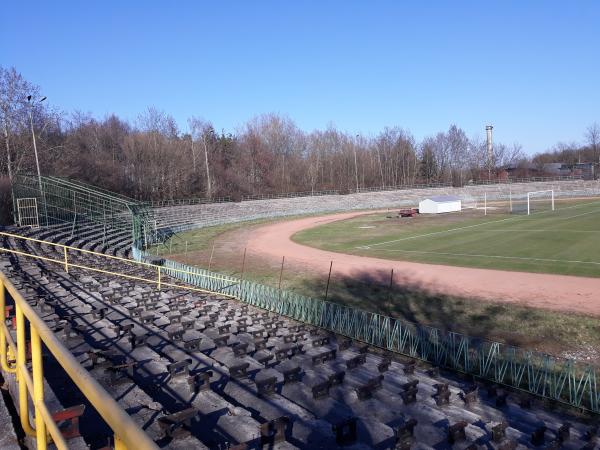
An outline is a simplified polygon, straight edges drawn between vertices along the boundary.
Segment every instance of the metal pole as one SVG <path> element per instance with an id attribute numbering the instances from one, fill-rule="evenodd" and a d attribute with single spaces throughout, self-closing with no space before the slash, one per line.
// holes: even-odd
<path id="1" fill-rule="evenodd" d="M 486 217 L 487 213 L 487 193 L 484 193 L 484 214 Z"/>
<path id="2" fill-rule="evenodd" d="M 356 142 L 353 146 L 354 152 L 355 171 L 356 187 L 356 192 L 360 191 L 359 190 L 358 170 L 357 165 L 357 159 Z M 358 139 L 358 134 L 357 137 Z"/>
<path id="3" fill-rule="evenodd" d="M 391 299 L 391 297 L 393 285 L 394 270 L 392 269 L 391 269 L 390 281 L 389 286 L 388 297 L 388 301 L 392 300 Z"/>
<path id="4" fill-rule="evenodd" d="M 31 325 L 30 331 L 32 358 L 33 384 L 33 390 L 35 417 L 36 443 L 36 447 L 40 449 L 47 449 L 47 440 L 46 427 L 43 416 L 39 410 L 38 406 L 44 402 L 44 382 L 43 373 L 42 350 L 41 340 L 36 328 Z"/>
<path id="5" fill-rule="evenodd" d="M 282 276 L 284 265 L 285 260 L 285 256 L 283 256 L 282 259 L 281 267 L 280 271 L 279 282 L 278 289 L 281 290 Z"/>
<path id="6" fill-rule="evenodd" d="M 7 347 L 7 340 L 3 330 L 0 329 L 0 367 L 4 372 L 11 373 L 15 373 L 17 369 L 14 367 L 10 367 L 7 361 L 15 356 L 10 355 L 10 347 Z M 0 311 L 5 311 L 6 299 L 4 281 L 0 279 Z"/>
<path id="7" fill-rule="evenodd" d="M 188 241 L 185 241 L 185 255 L 187 258 L 188 246 Z"/>
<path id="8" fill-rule="evenodd" d="M 209 261 L 208 270 L 209 272 L 211 269 L 212 261 L 214 252 L 215 242 L 214 240 L 213 243 L 210 257 Z"/>
<path id="9" fill-rule="evenodd" d="M 32 117 L 32 110 L 33 106 L 30 101 L 29 116 L 30 120 L 30 124 L 32 136 L 34 151 L 36 165 L 40 192 L 41 194 L 43 191 L 42 184 L 41 175 L 38 156 L 36 141 L 33 124 Z"/>
<path id="10" fill-rule="evenodd" d="M 328 296 L 328 293 L 330 282 L 332 270 L 332 266 L 333 262 L 332 260 L 330 263 L 330 266 L 328 278 L 326 288 L 325 296 L 325 300 L 327 300 Z"/>
<path id="11" fill-rule="evenodd" d="M 242 282 L 244 278 L 245 266 L 246 254 L 247 248 L 245 248 L 244 251 L 242 265 L 241 278 Z"/>
<path id="12" fill-rule="evenodd" d="M 68 263 L 67 250 L 67 246 L 63 246 L 64 254 L 64 264 L 65 272 L 68 273 Z"/>
<path id="13" fill-rule="evenodd" d="M 25 377 L 22 370 L 26 370 L 26 351 L 27 345 L 26 340 L 25 319 L 21 308 L 17 302 L 15 302 L 17 345 L 17 358 L 16 362 L 19 397 L 19 414 L 21 421 L 21 425 L 26 434 L 30 436 L 35 436 L 36 432 L 31 425 L 29 419 L 29 403 L 28 394 Z"/>

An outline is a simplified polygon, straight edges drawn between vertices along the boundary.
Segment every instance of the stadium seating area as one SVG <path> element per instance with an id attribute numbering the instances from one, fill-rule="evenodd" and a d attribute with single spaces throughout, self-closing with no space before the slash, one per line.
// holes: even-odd
<path id="1" fill-rule="evenodd" d="M 161 448 L 208 448 L 307 448 L 488 449 L 539 448 L 596 449 L 597 422 L 528 395 L 454 374 L 390 352 L 385 352 L 217 295 L 172 288 L 159 291 L 155 285 L 72 267 L 67 274 L 60 265 L 23 256 L 2 254 L 0 266 L 65 345 Z M 74 238 L 69 225 L 28 231 L 28 236 L 114 255 L 127 256 L 132 237 L 123 232 L 104 236 L 100 226 L 89 225 L 78 230 Z M 205 223 L 207 207 L 217 216 L 229 208 L 223 220 L 230 221 L 254 211 L 255 216 L 269 213 L 259 202 L 193 206 L 170 224 Z M 46 377 L 56 410 L 86 404 L 86 399 L 79 395 L 48 356 L 46 363 Z M 86 408 L 80 421 L 81 438 L 70 440 L 71 448 L 106 447 L 109 431 L 99 423 L 91 408 Z M 353 203 L 359 195 L 333 199 L 326 205 L 323 199 L 285 199 L 277 206 L 292 214 L 316 207 L 347 209 L 364 207 Z M 142 277 L 146 269 L 90 254 L 72 255 L 73 262 Z M 6 238 L 2 246 L 37 254 L 61 258 L 58 248 Z M 382 205 L 397 193 L 368 194 L 373 208 L 374 197 L 380 196 Z M 164 221 L 177 210 L 161 207 Z"/>
<path id="2" fill-rule="evenodd" d="M 462 198 L 464 203 L 473 205 L 483 200 L 484 192 L 489 200 L 508 199 L 509 189 L 513 196 L 533 191 L 554 189 L 557 199 L 563 195 L 571 196 L 587 196 L 600 193 L 599 181 L 579 181 L 547 182 L 467 186 L 462 188 L 451 188 L 451 187 L 372 192 L 343 195 L 325 195 L 313 197 L 301 197 L 191 205 L 162 207 L 154 209 L 154 215 L 157 221 L 157 227 L 161 229 L 170 229 L 175 232 L 193 228 L 264 218 L 325 212 L 409 206 L 416 206 L 422 199 L 435 195 L 454 195 Z"/>

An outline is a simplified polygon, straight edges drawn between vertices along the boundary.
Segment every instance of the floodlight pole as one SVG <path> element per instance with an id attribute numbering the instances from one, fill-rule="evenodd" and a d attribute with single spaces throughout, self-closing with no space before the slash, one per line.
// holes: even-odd
<path id="1" fill-rule="evenodd" d="M 48 216 L 46 200 L 45 193 L 43 190 L 39 160 L 38 156 L 36 139 L 33 124 L 33 120 L 32 115 L 33 107 L 32 96 L 28 94 L 27 99 L 29 106 L 29 112 L 30 124 L 33 142 L 34 152 L 38 179 L 40 194 L 44 204 L 45 221 L 45 225 L 48 225 Z M 38 100 L 38 103 L 45 101 L 47 97 L 44 96 Z"/>
<path id="2" fill-rule="evenodd" d="M 353 146 L 354 152 L 355 171 L 356 187 L 356 191 L 358 194 L 359 190 L 359 181 L 358 177 L 357 158 L 357 153 L 356 146 L 357 148 L 357 143 L 355 142 Z M 359 135 L 357 133 L 356 137 L 358 142 Z"/>
<path id="3" fill-rule="evenodd" d="M 39 186 L 40 192 L 43 192 L 40 168 L 38 155 L 35 134 L 33 124 L 32 112 L 33 108 L 32 96 L 30 95 L 26 97 L 30 106 L 29 111 L 30 125 L 31 129 L 33 144 L 35 159 L 37 171 Z M 38 102 L 39 103 L 43 102 L 47 97 L 43 96 Z"/>

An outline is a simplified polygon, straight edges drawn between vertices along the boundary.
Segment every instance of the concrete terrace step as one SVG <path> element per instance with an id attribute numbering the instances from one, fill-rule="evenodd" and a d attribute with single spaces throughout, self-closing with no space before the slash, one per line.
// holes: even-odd
<path id="1" fill-rule="evenodd" d="M 18 440 L 13 424 L 13 418 L 10 413 L 3 397 L 4 396 L 0 396 L 0 448 L 4 450 L 20 450 L 21 446 Z"/>

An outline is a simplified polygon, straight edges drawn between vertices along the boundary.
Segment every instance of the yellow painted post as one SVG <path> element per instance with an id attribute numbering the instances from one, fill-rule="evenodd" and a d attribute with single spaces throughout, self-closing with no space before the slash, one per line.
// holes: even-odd
<path id="1" fill-rule="evenodd" d="M 116 435 L 114 437 L 114 450 L 127 450 L 127 447 L 121 439 Z"/>
<path id="2" fill-rule="evenodd" d="M 1 367 L 3 371 L 9 371 L 9 369 L 6 357 L 7 357 L 7 346 L 6 337 L 4 333 L 4 327 L 2 326 L 0 330 L 0 361 Z M 5 292 L 4 283 L 2 279 L 0 279 L 0 314 L 2 314 L 2 321 L 5 321 Z"/>
<path id="3" fill-rule="evenodd" d="M 51 436 L 58 450 L 68 450 L 67 445 L 43 400 L 43 369 L 42 346 L 51 352 L 65 371 L 114 432 L 116 449 L 159 450 L 151 438 L 140 429 L 126 412 L 120 408 L 118 404 L 79 363 L 75 357 L 69 352 L 20 294 L 2 272 L 0 272 L 0 281 L 16 303 L 17 344 L 14 343 L 5 323 L 0 322 L 0 333 L 4 332 L 10 352 L 16 354 L 17 364 L 17 379 L 19 383 L 20 417 L 22 427 L 28 436 L 38 437 L 37 429 L 41 439 L 36 443 L 36 447 L 46 449 Z M 27 322 L 31 326 L 32 368 L 28 370 L 27 357 L 26 328 Z M 28 412 L 30 400 L 29 396 L 34 399 L 36 424 L 42 425 L 34 429 L 31 425 Z M 47 438 L 41 437 L 44 432 Z M 37 421 L 41 419 L 43 423 Z"/>
<path id="4" fill-rule="evenodd" d="M 16 369 L 10 367 L 8 363 L 7 344 L 7 338 L 4 332 L 6 328 L 3 322 L 0 326 L 0 366 L 3 371 L 10 373 L 15 373 Z M 6 320 L 5 319 L 5 308 L 6 304 L 5 299 L 5 290 L 4 281 L 0 278 L 0 314 L 2 314 L 2 321 Z"/>
<path id="5" fill-rule="evenodd" d="M 161 287 L 161 269 L 159 266 L 157 269 L 158 275 L 158 280 L 157 287 L 160 291 Z"/>
<path id="6" fill-rule="evenodd" d="M 67 251 L 67 247 L 65 246 L 63 246 L 64 252 L 64 260 L 65 272 L 68 273 L 68 264 Z"/>
<path id="7" fill-rule="evenodd" d="M 8 364 L 7 357 L 7 346 L 6 337 L 4 333 L 4 329 L 0 330 L 0 362 L 2 371 L 9 372 L 10 372 L 10 368 Z"/>
<path id="8" fill-rule="evenodd" d="M 32 325 L 30 328 L 32 351 L 33 388 L 34 405 L 44 402 L 44 385 L 43 374 L 42 351 L 41 341 L 38 332 Z M 36 407 L 35 410 L 35 427 L 37 436 L 36 447 L 40 450 L 45 450 L 47 447 L 47 439 L 46 428 L 42 414 Z"/>
<path id="9" fill-rule="evenodd" d="M 29 421 L 29 413 L 28 394 L 26 381 L 21 371 L 26 370 L 26 351 L 25 328 L 25 322 L 23 313 L 17 301 L 15 306 L 17 333 L 17 375 L 19 395 L 19 414 L 22 427 L 26 434 L 32 436 L 36 434 Z"/>

